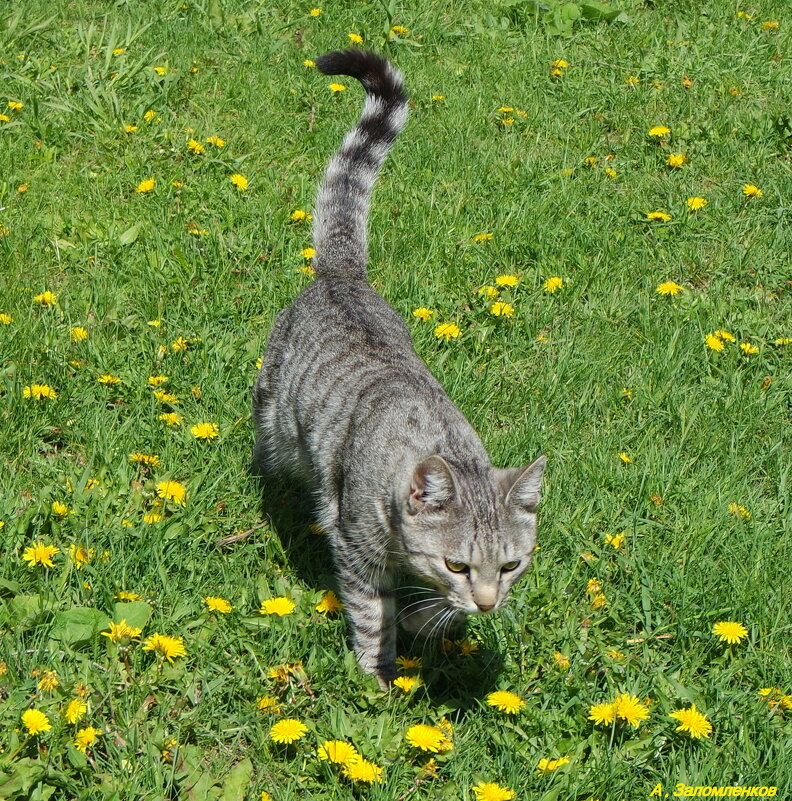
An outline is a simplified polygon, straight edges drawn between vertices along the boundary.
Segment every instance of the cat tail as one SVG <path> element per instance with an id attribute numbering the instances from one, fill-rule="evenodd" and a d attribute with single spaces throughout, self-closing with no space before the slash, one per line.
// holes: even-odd
<path id="1" fill-rule="evenodd" d="M 394 141 L 406 122 L 408 110 L 402 77 L 385 59 L 371 52 L 352 49 L 327 53 L 316 60 L 316 68 L 326 75 L 347 75 L 360 81 L 365 89 L 366 97 L 361 116 L 356 126 L 347 133 L 339 149 L 329 163 L 317 199 L 314 214 L 315 269 L 319 278 L 343 278 L 351 280 L 366 280 L 368 255 L 367 242 L 367 221 L 371 194 L 379 171 Z"/>

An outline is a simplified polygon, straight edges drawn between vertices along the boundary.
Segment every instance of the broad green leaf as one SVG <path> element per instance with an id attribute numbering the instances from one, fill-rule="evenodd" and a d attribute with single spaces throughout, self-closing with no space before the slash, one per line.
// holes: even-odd
<path id="1" fill-rule="evenodd" d="M 86 607 L 76 607 L 57 613 L 50 634 L 52 638 L 67 643 L 76 644 L 89 642 L 97 636 L 101 630 L 108 628 L 110 620 L 106 614 L 94 608 Z"/>

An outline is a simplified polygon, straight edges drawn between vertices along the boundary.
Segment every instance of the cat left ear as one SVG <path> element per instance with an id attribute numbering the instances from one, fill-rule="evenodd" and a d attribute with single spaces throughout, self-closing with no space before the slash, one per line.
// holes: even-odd
<path id="1" fill-rule="evenodd" d="M 504 501 L 506 505 L 514 505 L 529 512 L 535 512 L 540 499 L 540 490 L 543 475 L 547 461 L 547 457 L 542 455 L 525 468 L 508 469 L 500 471 L 501 482 L 506 492 Z"/>
<path id="2" fill-rule="evenodd" d="M 456 491 L 451 466 L 440 455 L 433 455 L 424 460 L 415 468 L 410 485 L 410 493 L 408 501 L 408 510 L 412 515 L 425 510 L 437 512 L 445 510 L 456 497 Z"/>

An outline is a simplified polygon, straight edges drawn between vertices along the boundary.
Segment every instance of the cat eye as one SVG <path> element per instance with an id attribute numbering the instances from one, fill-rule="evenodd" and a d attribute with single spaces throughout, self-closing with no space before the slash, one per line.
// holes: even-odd
<path id="1" fill-rule="evenodd" d="M 456 562 L 446 559 L 445 562 L 446 566 L 451 572 L 458 573 L 467 573 L 469 570 L 469 566 L 463 563 Z"/>
<path id="2" fill-rule="evenodd" d="M 520 560 L 516 560 L 504 564 L 501 568 L 501 572 L 511 572 L 515 570 L 520 564 Z"/>

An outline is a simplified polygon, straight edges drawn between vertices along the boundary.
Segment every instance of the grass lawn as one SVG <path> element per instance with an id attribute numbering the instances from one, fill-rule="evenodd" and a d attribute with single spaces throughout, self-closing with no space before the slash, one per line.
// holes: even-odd
<path id="1" fill-rule="evenodd" d="M 320 10 L 281 0 L 194 0 L 158 3 L 21 0 L 0 9 L 0 799 L 184 799 L 559 800 L 672 798 L 696 786 L 776 787 L 779 799 L 792 790 L 791 528 L 792 271 L 791 267 L 792 19 L 786 2 L 614 0 L 611 7 L 575 6 L 596 17 L 621 9 L 620 20 L 535 17 L 524 2 L 338 2 Z M 403 673 L 423 680 L 384 693 L 360 671 L 345 642 L 344 616 L 321 605 L 335 587 L 329 553 L 304 500 L 287 490 L 263 494 L 249 470 L 253 439 L 248 394 L 275 314 L 311 281 L 309 212 L 325 164 L 362 107 L 362 90 L 352 78 L 335 94 L 309 60 L 350 44 L 351 33 L 401 67 L 414 108 L 379 181 L 371 216 L 371 281 L 411 325 L 419 353 L 481 434 L 496 466 L 520 466 L 543 452 L 549 456 L 536 562 L 499 616 L 469 622 L 466 639 L 441 645 L 404 640 L 400 653 L 422 661 Z M 316 750 L 330 739 L 349 742 L 367 762 L 321 760 Z M 722 622 L 738 624 L 732 645 L 712 632 Z M 462 332 L 447 341 L 434 332 L 447 321 Z M 694 704 L 707 720 L 669 716 Z M 510 692 L 503 711 L 487 701 L 498 690 Z"/>

